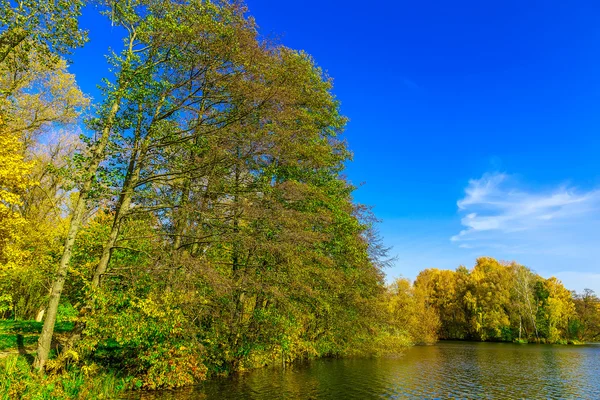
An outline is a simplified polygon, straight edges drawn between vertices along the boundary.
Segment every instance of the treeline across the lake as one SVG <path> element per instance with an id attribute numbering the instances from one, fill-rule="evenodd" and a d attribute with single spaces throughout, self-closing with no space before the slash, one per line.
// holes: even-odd
<path id="1" fill-rule="evenodd" d="M 113 33 L 122 35 L 122 47 L 107 55 L 109 63 L 98 98 L 92 99 L 81 91 L 64 58 L 87 42 L 87 35 L 77 26 L 84 0 L 1 2 L 0 19 L 0 350 L 22 354 L 3 359 L 0 392 L 15 398 L 99 397 L 98 390 L 134 387 L 152 388 L 186 386 L 212 375 L 315 357 L 393 353 L 413 343 L 435 341 L 436 320 L 409 287 L 385 288 L 382 271 L 387 257 L 373 226 L 375 220 L 367 207 L 352 202 L 353 186 L 342 177 L 343 165 L 352 156 L 339 136 L 346 122 L 331 91 L 332 83 L 308 55 L 262 39 L 242 3 L 229 1 L 99 0 L 92 4 L 108 19 Z M 104 386 L 94 381 L 108 373 L 114 378 Z"/>
<path id="2" fill-rule="evenodd" d="M 476 264 L 470 271 L 462 265 L 454 271 L 450 270 L 426 269 L 421 272 L 414 283 L 413 290 L 419 293 L 425 304 L 440 321 L 438 335 L 439 339 L 458 339 L 488 341 L 510 341 L 564 344 L 600 340 L 600 300 L 594 292 L 586 289 L 583 293 L 577 293 L 567 290 L 560 281 L 554 277 L 545 279 L 524 266 L 514 263 L 503 263 L 491 258 L 484 257 L 477 260 Z"/>

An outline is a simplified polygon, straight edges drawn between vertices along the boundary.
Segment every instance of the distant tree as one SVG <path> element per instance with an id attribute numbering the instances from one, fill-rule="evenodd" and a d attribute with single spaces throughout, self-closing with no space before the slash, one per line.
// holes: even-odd
<path id="1" fill-rule="evenodd" d="M 600 300 L 593 290 L 589 289 L 584 289 L 584 292 L 580 294 L 574 294 L 575 309 L 577 314 L 577 325 L 576 334 L 580 340 L 589 341 L 594 342 L 600 340 Z"/>
<path id="2" fill-rule="evenodd" d="M 468 334 L 467 331 L 467 311 L 464 304 L 464 297 L 467 286 L 467 281 L 469 278 L 468 271 L 460 269 L 457 272 L 449 270 L 427 269 L 420 272 L 415 281 L 415 288 L 438 313 L 441 323 L 439 330 L 439 336 L 444 339 L 457 338 L 466 338 Z"/>
<path id="3" fill-rule="evenodd" d="M 32 209 L 38 206 L 30 202 L 32 194 L 44 191 L 39 161 L 34 154 L 39 135 L 46 131 L 75 121 L 89 102 L 76 85 L 74 76 L 68 73 L 66 61 L 60 57 L 85 42 L 85 35 L 78 27 L 76 18 L 83 3 L 75 1 L 56 2 L 52 1 L 2 1 L 0 9 L 0 138 L 1 168 L 7 168 L 0 179 L 1 194 L 0 205 L 0 229 L 2 238 L 0 246 L 1 287 L 11 293 L 13 306 L 19 305 L 18 316 L 30 316 L 33 309 L 39 307 L 40 298 L 46 294 L 32 292 L 46 283 L 39 275 L 31 274 L 40 257 L 47 258 L 40 249 L 32 245 L 32 233 L 55 238 L 42 228 L 47 221 L 42 221 L 33 216 Z M 52 194 L 46 192 L 44 199 L 49 199 Z M 36 279 L 28 282 L 25 277 L 31 278 L 35 275 Z"/>
<path id="4" fill-rule="evenodd" d="M 551 277 L 543 282 L 545 291 L 549 296 L 544 300 L 542 310 L 542 317 L 547 328 L 547 339 L 551 342 L 555 342 L 568 337 L 568 330 L 569 322 L 575 315 L 575 306 L 572 299 L 571 292 L 567 290 L 557 278 Z"/>
<path id="5" fill-rule="evenodd" d="M 412 286 L 408 279 L 398 279 L 389 288 L 389 295 L 388 306 L 392 315 L 392 324 L 404 329 L 408 332 L 413 343 L 422 344 L 430 344 L 436 342 L 438 335 L 438 330 L 440 326 L 440 319 L 435 308 L 428 301 L 426 291 L 423 286 Z"/>

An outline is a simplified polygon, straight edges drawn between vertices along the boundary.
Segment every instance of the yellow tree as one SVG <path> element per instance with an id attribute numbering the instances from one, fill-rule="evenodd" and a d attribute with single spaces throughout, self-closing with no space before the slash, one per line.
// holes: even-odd
<path id="1" fill-rule="evenodd" d="M 427 289 L 423 286 L 414 287 L 408 279 L 398 279 L 389 288 L 388 311 L 391 312 L 392 324 L 407 331 L 410 335 L 412 342 L 426 344 L 433 343 L 437 340 L 438 330 L 440 326 L 440 319 L 436 309 L 428 302 Z"/>
<path id="2" fill-rule="evenodd" d="M 569 320 L 575 316 L 575 305 L 573 301 L 571 292 L 564 287 L 561 281 L 552 276 L 543 283 L 548 293 L 548 297 L 544 309 L 544 315 L 547 321 L 548 335 L 547 339 L 551 342 L 556 342 L 567 339 Z"/>
<path id="3" fill-rule="evenodd" d="M 477 260 L 476 264 L 471 273 L 472 283 L 472 288 L 468 297 L 470 308 L 473 312 L 472 319 L 475 335 L 482 340 L 491 339 L 502 339 L 503 331 L 510 328 L 509 314 L 507 309 L 510 303 L 511 275 L 509 267 L 505 264 L 499 262 L 492 258 L 486 257 L 482 257 Z"/>
<path id="4" fill-rule="evenodd" d="M 23 146 L 16 135 L 6 132 L 6 124 L 1 124 L 0 129 L 0 265 L 5 268 L 14 266 L 18 261 L 20 253 L 18 248 L 19 232 L 25 223 L 25 220 L 17 210 L 18 206 L 22 205 L 22 195 L 32 184 L 29 174 L 32 168 L 32 163 L 24 161 Z"/>
<path id="5" fill-rule="evenodd" d="M 3 291 L 12 293 L 11 278 L 25 276 L 21 272 L 28 268 L 30 258 L 21 239 L 29 237 L 24 231 L 35 232 L 40 221 L 29 221 L 28 216 L 31 203 L 24 202 L 24 195 L 38 185 L 35 178 L 30 175 L 36 168 L 31 152 L 39 133 L 56 125 L 74 121 L 88 101 L 75 84 L 74 75 L 67 73 L 67 65 L 60 55 L 83 43 L 86 35 L 78 29 L 76 17 L 83 2 L 70 0 L 58 2 L 45 0 L 27 0 L 16 2 L 0 0 L 0 202 L 0 249 L 1 283 Z"/>
<path id="6" fill-rule="evenodd" d="M 38 280 L 30 281 L 31 265 L 40 265 L 31 258 L 31 239 L 36 236 L 46 242 L 56 237 L 58 224 L 55 217 L 47 220 L 48 216 L 61 212 L 60 204 L 53 197 L 62 192 L 55 182 L 48 186 L 50 182 L 47 166 L 65 159 L 43 161 L 35 153 L 40 134 L 57 126 L 74 122 L 89 102 L 76 85 L 74 76 L 68 72 L 66 62 L 58 57 L 50 64 L 32 49 L 25 62 L 21 56 L 22 49 L 17 48 L 0 63 L 0 190 L 0 263 L 3 267 L 1 284 L 3 291 L 12 293 L 13 300 L 19 298 L 38 299 L 32 309 L 39 307 L 40 298 L 46 295 L 45 283 Z M 22 297 L 13 284 L 25 290 Z M 30 312 L 18 315 L 22 317 L 33 317 Z M 38 212 L 42 208 L 46 209 L 45 216 Z"/>
<path id="7" fill-rule="evenodd" d="M 440 337 L 445 339 L 454 338 L 464 338 L 466 330 L 465 324 L 466 318 L 462 300 L 463 293 L 465 289 L 464 274 L 450 270 L 426 269 L 419 274 L 415 282 L 415 288 L 419 295 L 423 297 L 425 303 L 433 306 L 439 315 L 441 322 L 439 330 Z M 466 277 L 468 279 L 468 270 Z"/>

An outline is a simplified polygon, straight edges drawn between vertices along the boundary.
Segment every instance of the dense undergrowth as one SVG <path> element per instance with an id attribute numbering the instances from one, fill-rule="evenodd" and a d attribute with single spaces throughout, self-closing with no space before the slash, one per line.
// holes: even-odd
<path id="1" fill-rule="evenodd" d="M 113 372 L 87 371 L 86 369 L 73 366 L 59 373 L 53 373 L 42 376 L 32 371 L 31 365 L 27 358 L 21 355 L 11 355 L 0 360 L 0 399 L 4 400 L 15 399 L 32 400 L 93 399 L 113 399 L 118 398 L 118 394 L 132 385 L 126 378 L 118 378 Z"/>

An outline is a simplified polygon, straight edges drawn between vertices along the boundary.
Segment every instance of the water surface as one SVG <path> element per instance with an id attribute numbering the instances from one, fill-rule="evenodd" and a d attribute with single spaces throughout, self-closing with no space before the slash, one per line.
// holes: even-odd
<path id="1" fill-rule="evenodd" d="M 142 399 L 178 399 L 339 399 L 465 398 L 590 399 L 600 399 L 600 345 L 574 346 L 524 345 L 496 343 L 442 342 L 436 345 L 410 348 L 400 358 L 374 359 L 332 359 L 318 360 L 293 366 L 285 370 L 270 368 L 263 369 L 231 378 L 214 379 L 197 388 L 178 391 L 138 395 Z"/>

